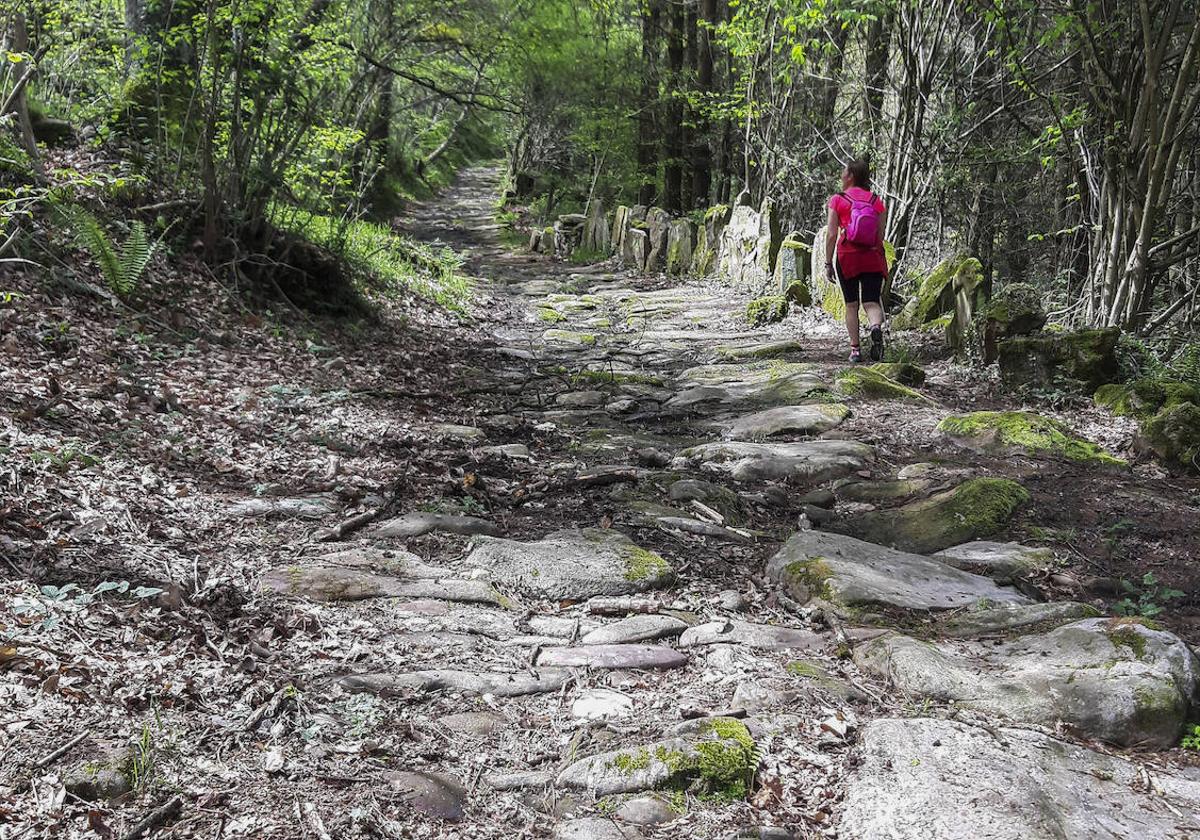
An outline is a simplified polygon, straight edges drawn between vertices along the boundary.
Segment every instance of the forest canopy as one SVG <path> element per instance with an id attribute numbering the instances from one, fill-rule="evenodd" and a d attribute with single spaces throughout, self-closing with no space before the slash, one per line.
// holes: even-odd
<path id="1" fill-rule="evenodd" d="M 362 216 L 383 221 L 402 201 L 439 188 L 466 159 L 508 156 L 508 195 L 529 205 L 542 220 L 585 209 L 590 200 L 660 206 L 674 214 L 701 213 L 710 206 L 771 198 L 791 230 L 813 234 L 845 160 L 869 155 L 876 189 L 890 204 L 886 235 L 898 253 L 902 287 L 949 253 L 977 256 L 989 283 L 1033 282 L 1045 291 L 1057 320 L 1068 325 L 1115 325 L 1144 334 L 1174 332 L 1196 323 L 1200 257 L 1200 26 L 1196 2 L 1084 3 L 1067 0 L 727 0 L 568 1 L 564 0 L 313 0 L 296 4 L 264 0 L 7 0 L 4 12 L 4 193 L 7 257 L 43 194 L 45 157 L 36 144 L 71 133 L 95 148 L 122 152 L 108 189 L 140 194 L 139 205 L 163 209 L 176 234 L 194 232 L 210 262 L 250 261 L 273 253 L 278 229 L 297 217 L 330 219 L 334 229 Z"/>

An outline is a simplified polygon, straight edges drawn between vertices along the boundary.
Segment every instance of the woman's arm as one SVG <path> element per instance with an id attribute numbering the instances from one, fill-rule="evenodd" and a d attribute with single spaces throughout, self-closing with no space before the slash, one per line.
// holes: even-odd
<path id="1" fill-rule="evenodd" d="M 884 232 L 886 229 L 887 211 L 886 206 L 880 214 L 879 225 L 879 246 L 884 258 L 884 279 L 887 280 L 890 275 L 890 267 L 887 260 L 886 249 L 884 245 Z"/>
<path id="2" fill-rule="evenodd" d="M 826 271 L 827 277 L 832 277 L 832 270 L 834 257 L 840 222 L 837 212 L 830 205 L 827 215 L 825 252 L 826 258 Z"/>

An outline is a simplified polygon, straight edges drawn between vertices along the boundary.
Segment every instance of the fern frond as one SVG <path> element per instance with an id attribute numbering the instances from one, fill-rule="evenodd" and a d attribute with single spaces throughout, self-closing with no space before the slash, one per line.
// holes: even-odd
<path id="1" fill-rule="evenodd" d="M 130 233 L 121 251 L 115 291 L 121 295 L 128 295 L 135 289 L 141 277 L 157 248 L 159 243 L 150 241 L 144 224 L 140 221 L 133 221 Z"/>
<path id="2" fill-rule="evenodd" d="M 135 290 L 145 270 L 159 245 L 157 241 L 152 242 L 142 221 L 134 221 L 131 225 L 129 235 L 119 252 L 98 219 L 85 209 L 77 205 L 62 208 L 63 214 L 72 228 L 79 245 L 90 253 L 99 266 L 104 279 L 110 290 L 119 296 L 127 296 Z"/>

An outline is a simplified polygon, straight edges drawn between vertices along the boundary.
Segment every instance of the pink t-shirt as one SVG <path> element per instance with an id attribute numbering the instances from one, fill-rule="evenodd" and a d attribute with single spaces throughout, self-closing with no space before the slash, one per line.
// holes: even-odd
<path id="1" fill-rule="evenodd" d="M 851 200 L 838 193 L 830 197 L 828 206 L 837 214 L 840 228 L 836 247 L 839 272 L 844 277 L 853 277 L 863 273 L 886 273 L 886 259 L 882 243 L 876 246 L 864 246 L 844 240 L 844 230 L 849 224 L 852 206 Z M 846 195 L 860 201 L 867 201 L 873 199 L 873 205 L 879 213 L 883 213 L 886 207 L 881 200 L 868 190 L 855 186 L 845 190 Z"/>

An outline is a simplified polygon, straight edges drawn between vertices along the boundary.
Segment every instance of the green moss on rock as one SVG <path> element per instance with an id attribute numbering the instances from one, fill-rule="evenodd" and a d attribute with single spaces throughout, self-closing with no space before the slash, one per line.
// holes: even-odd
<path id="1" fill-rule="evenodd" d="M 597 340 L 596 334 L 557 329 L 551 329 L 544 332 L 543 335 L 544 340 L 548 341 L 580 345 L 594 345 Z"/>
<path id="2" fill-rule="evenodd" d="M 622 549 L 622 555 L 626 564 L 625 579 L 631 581 L 639 581 L 664 578 L 670 575 L 672 570 L 669 565 L 661 556 L 656 553 L 637 546 L 630 546 Z"/>
<path id="3" fill-rule="evenodd" d="M 1166 462 L 1193 472 L 1200 472 L 1200 406 L 1189 401 L 1162 410 L 1144 425 L 1142 436 L 1143 444 Z"/>
<path id="4" fill-rule="evenodd" d="M 954 307 L 954 277 L 961 273 L 981 273 L 981 267 L 978 260 L 967 256 L 956 256 L 939 263 L 917 286 L 915 295 L 906 306 L 901 319 L 903 323 L 918 327 L 942 316 L 950 316 Z"/>
<path id="5" fill-rule="evenodd" d="M 882 545 L 892 545 L 901 550 L 922 554 L 929 554 L 962 543 L 991 536 L 1003 530 L 1017 509 L 1029 500 L 1029 494 L 1021 485 L 1008 479 L 990 478 L 975 478 L 934 496 L 893 509 L 872 511 L 835 523 L 831 529 Z"/>
<path id="6" fill-rule="evenodd" d="M 1056 333 L 1045 332 L 1034 335 L 1012 337 L 999 340 L 997 358 L 1002 380 L 1007 387 L 1030 387 L 1063 389 L 1093 393 L 1101 386 L 1117 379 L 1118 370 L 1116 347 L 1120 332 L 1117 328 Z"/>
<path id="7" fill-rule="evenodd" d="M 1112 383 L 1101 386 L 1094 394 L 1094 401 L 1097 406 L 1106 407 L 1119 416 L 1133 417 L 1144 422 L 1163 409 L 1189 402 L 1200 405 L 1200 387 L 1193 384 L 1174 380 L 1148 377 L 1124 383 Z"/>
<path id="8" fill-rule="evenodd" d="M 835 383 L 836 390 L 845 395 L 867 399 L 896 399 L 929 402 L 926 397 L 913 389 L 894 380 L 878 370 L 868 367 L 856 367 L 844 370 L 837 377 Z"/>
<path id="9" fill-rule="evenodd" d="M 751 300 L 746 306 L 746 320 L 752 326 L 760 326 L 781 321 L 787 316 L 789 309 L 789 301 L 784 295 L 770 295 Z"/>
<path id="10" fill-rule="evenodd" d="M 882 362 L 871 365 L 867 368 L 903 385 L 912 386 L 919 386 L 925 382 L 926 374 L 922 368 L 915 364 L 907 362 Z"/>
<path id="11" fill-rule="evenodd" d="M 1021 449 L 1032 454 L 1056 454 L 1071 460 L 1119 464 L 1125 463 L 1110 455 L 1096 445 L 1074 435 L 1060 422 L 1031 412 L 1017 411 L 1000 412 L 987 411 L 947 417 L 939 423 L 938 430 L 956 439 L 965 440 L 978 447 L 991 450 Z"/>

